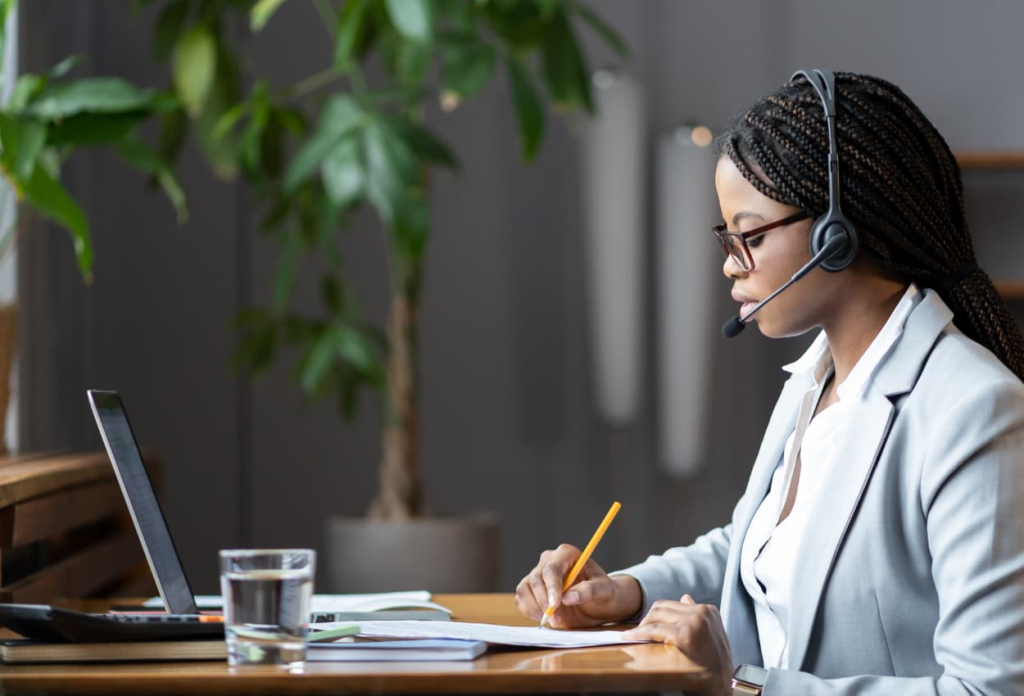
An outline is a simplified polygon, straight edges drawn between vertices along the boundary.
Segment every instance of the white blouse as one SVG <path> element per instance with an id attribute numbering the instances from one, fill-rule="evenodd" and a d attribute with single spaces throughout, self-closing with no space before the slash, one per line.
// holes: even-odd
<path id="1" fill-rule="evenodd" d="M 842 430 L 853 426 L 845 414 L 850 404 L 861 397 L 876 372 L 900 337 L 907 318 L 921 298 L 916 286 L 911 284 L 879 333 L 837 390 L 838 401 L 812 418 L 823 389 L 834 368 L 825 332 L 821 332 L 801 358 L 782 368 L 794 374 L 812 372 L 814 385 L 804 394 L 795 429 L 786 443 L 782 460 L 773 475 L 768 493 L 755 513 L 742 544 L 740 559 L 740 579 L 753 601 L 764 667 L 787 668 L 788 645 L 786 633 L 790 608 L 800 584 L 792 575 L 805 531 L 814 522 L 807 516 L 812 502 L 827 488 L 837 455 L 835 444 Z M 792 510 L 782 523 L 777 522 L 787 497 L 797 459 L 801 462 L 797 494 Z"/>

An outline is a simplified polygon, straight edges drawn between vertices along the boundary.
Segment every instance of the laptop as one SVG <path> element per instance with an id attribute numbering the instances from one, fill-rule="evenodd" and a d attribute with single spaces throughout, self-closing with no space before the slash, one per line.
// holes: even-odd
<path id="1" fill-rule="evenodd" d="M 88 399 L 103 441 L 160 596 L 168 613 L 182 615 L 199 615 L 199 610 L 154 491 L 120 396 L 114 391 L 88 390 Z"/>
<path id="2" fill-rule="evenodd" d="M 76 641 L 165 639 L 223 635 L 223 627 L 217 617 L 202 613 L 188 581 L 150 480 L 120 396 L 114 391 L 88 390 L 88 399 L 103 441 L 160 596 L 165 613 L 125 613 L 91 614 L 42 605 L 0 604 L 0 624 L 23 635 L 41 640 L 72 640 Z M 449 620 L 450 610 L 431 601 L 429 592 L 415 591 L 340 596 L 334 595 L 314 595 L 309 623 L 363 620 L 412 619 Z M 161 609 L 160 605 L 147 602 L 146 608 Z"/>
<path id="3" fill-rule="evenodd" d="M 115 392 L 88 391 L 89 401 L 120 487 L 165 608 L 167 612 L 92 614 L 43 605 L 0 604 L 0 624 L 30 638 L 38 640 L 88 642 L 105 641 L 177 639 L 223 636 L 222 619 L 218 616 L 200 614 L 154 492 L 120 398 Z"/>

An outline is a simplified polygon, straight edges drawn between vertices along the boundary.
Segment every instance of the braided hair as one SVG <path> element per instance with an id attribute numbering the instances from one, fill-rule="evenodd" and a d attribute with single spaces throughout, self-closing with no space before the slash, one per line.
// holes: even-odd
<path id="1" fill-rule="evenodd" d="M 852 73 L 836 73 L 836 126 L 841 174 L 841 208 L 859 232 L 860 252 L 883 271 L 937 291 L 954 313 L 954 322 L 963 333 L 990 349 L 1011 371 L 1024 380 L 1024 341 L 1013 317 L 988 276 L 978 267 L 964 211 L 960 169 L 946 142 L 922 112 L 898 87 L 880 78 Z M 728 156 L 748 182 L 768 198 L 805 210 L 816 217 L 825 214 L 829 203 L 827 156 L 829 147 L 827 126 L 820 98 L 806 78 L 800 75 L 735 117 L 717 143 L 721 155 Z"/>

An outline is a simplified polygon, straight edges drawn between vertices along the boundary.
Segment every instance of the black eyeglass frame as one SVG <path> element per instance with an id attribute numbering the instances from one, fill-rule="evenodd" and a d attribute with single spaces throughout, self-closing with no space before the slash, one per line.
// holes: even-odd
<path id="1" fill-rule="evenodd" d="M 782 219 L 745 232 L 729 232 L 726 223 L 714 226 L 712 230 L 720 242 L 721 248 L 726 258 L 732 256 L 744 271 L 749 272 L 755 270 L 755 264 L 747 240 L 777 228 L 797 222 L 812 216 L 805 211 L 800 211 Z"/>

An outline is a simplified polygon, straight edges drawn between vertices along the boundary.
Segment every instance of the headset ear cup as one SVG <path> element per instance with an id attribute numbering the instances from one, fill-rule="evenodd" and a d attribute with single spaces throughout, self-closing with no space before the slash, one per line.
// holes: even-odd
<path id="1" fill-rule="evenodd" d="M 853 262 L 858 250 L 858 237 L 853 227 L 844 217 L 826 216 L 815 221 L 810 236 L 810 248 L 812 256 L 816 254 L 833 238 L 837 236 L 844 236 L 848 242 L 842 252 L 834 255 L 821 263 L 820 268 L 829 272 L 838 272 L 844 270 Z"/>

